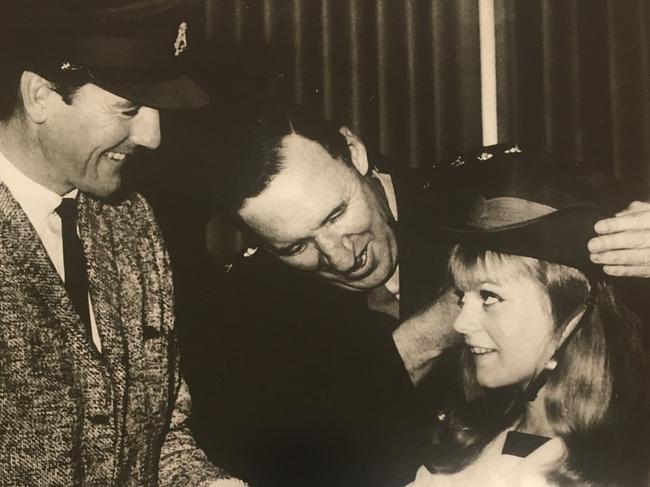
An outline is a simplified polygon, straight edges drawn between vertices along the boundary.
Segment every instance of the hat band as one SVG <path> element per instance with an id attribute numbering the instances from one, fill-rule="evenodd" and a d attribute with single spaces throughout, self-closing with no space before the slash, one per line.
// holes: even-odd
<path id="1" fill-rule="evenodd" d="M 62 64 L 67 63 L 73 66 L 91 69 L 96 68 L 134 70 L 166 70 L 177 64 L 178 58 L 174 56 L 174 51 L 171 43 L 158 40 L 130 37 L 87 36 L 80 37 L 69 36 L 61 36 L 53 42 L 52 49 L 60 60 Z"/>

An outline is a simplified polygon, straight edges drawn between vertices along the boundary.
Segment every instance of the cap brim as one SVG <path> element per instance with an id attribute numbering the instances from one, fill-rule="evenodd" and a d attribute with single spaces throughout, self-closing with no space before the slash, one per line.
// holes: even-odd
<path id="1" fill-rule="evenodd" d="M 594 226 L 596 222 L 610 215 L 602 207 L 592 206 L 581 206 L 561 209 L 550 214 L 526 221 L 496 228 L 485 228 L 465 227 L 461 228 L 435 227 L 435 237 L 450 242 L 476 246 L 482 249 L 508 254 L 529 257 L 565 265 L 585 271 L 592 271 L 596 268 L 589 258 L 587 244 L 590 239 L 596 236 Z"/>
<path id="2" fill-rule="evenodd" d="M 183 75 L 176 78 L 168 80 L 139 82 L 135 81 L 109 81 L 97 80 L 96 84 L 117 95 L 136 103 L 158 109 L 169 109 L 173 110 L 194 109 L 206 106 L 209 102 L 209 96 L 197 83 L 187 76 Z"/>

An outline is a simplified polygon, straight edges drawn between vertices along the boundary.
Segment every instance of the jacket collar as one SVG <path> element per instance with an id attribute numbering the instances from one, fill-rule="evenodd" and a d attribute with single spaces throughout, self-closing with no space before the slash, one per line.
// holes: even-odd
<path id="1" fill-rule="evenodd" d="M 10 269 L 4 279 L 15 280 L 13 285 L 18 292 L 23 292 L 35 297 L 44 302 L 46 308 L 50 311 L 54 320 L 62 323 L 78 334 L 84 334 L 84 325 L 75 310 L 65 290 L 64 285 L 37 234 L 21 207 L 16 201 L 5 184 L 0 183 L 0 223 L 2 227 L 0 233 L 0 258 L 4 269 Z"/>

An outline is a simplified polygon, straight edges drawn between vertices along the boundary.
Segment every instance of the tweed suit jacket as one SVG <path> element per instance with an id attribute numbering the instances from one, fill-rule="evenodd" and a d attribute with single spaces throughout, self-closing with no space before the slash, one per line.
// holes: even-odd
<path id="1" fill-rule="evenodd" d="M 79 228 L 88 264 L 89 289 L 102 346 L 101 354 L 94 349 L 56 271 L 32 225 L 5 185 L 0 183 L 0 486 L 110 486 L 196 485 L 228 476 L 211 465 L 194 443 L 185 426 L 190 397 L 179 374 L 174 327 L 172 284 L 168 259 L 152 212 L 142 196 L 135 194 L 118 205 L 108 205 L 83 194 L 79 198 Z"/>

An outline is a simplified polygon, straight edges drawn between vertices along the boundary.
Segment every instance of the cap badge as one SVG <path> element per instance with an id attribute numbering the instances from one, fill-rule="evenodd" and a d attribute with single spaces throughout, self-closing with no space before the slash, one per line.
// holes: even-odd
<path id="1" fill-rule="evenodd" d="M 256 247 L 250 247 L 246 249 L 243 254 L 243 257 L 247 258 L 251 257 L 257 252 L 258 248 Z"/>
<path id="2" fill-rule="evenodd" d="M 517 146 L 519 145 L 515 145 L 504 151 L 505 154 L 511 154 L 520 153 L 523 151 Z"/>
<path id="3" fill-rule="evenodd" d="M 187 27 L 188 27 L 186 22 L 182 22 L 179 26 L 176 40 L 174 44 L 175 51 L 174 55 L 178 56 L 186 50 L 187 46 Z"/>
<path id="4" fill-rule="evenodd" d="M 81 67 L 74 65 L 69 62 L 66 61 L 61 64 L 60 69 L 62 71 L 77 71 L 81 70 Z"/>

